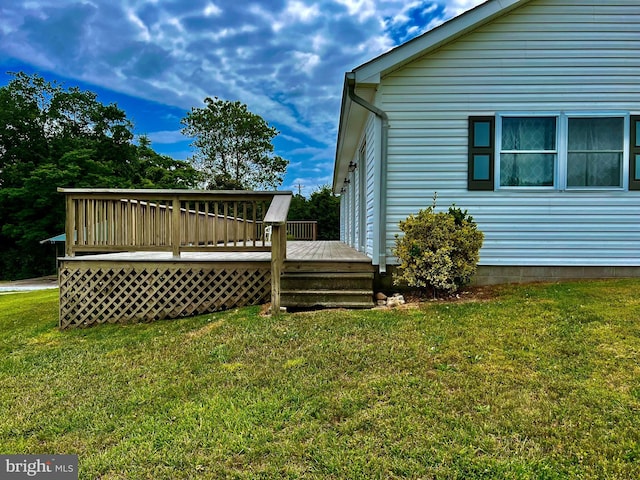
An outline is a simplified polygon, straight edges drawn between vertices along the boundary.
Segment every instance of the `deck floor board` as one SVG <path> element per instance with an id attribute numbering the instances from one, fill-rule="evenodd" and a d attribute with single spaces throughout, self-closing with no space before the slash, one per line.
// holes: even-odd
<path id="1" fill-rule="evenodd" d="M 191 261 L 232 262 L 237 261 L 256 262 L 263 261 L 267 262 L 271 260 L 271 252 L 226 252 L 222 251 L 200 252 L 183 252 L 179 258 L 174 258 L 170 252 L 160 252 L 146 251 L 144 252 L 127 252 L 81 255 L 74 257 L 64 257 L 64 261 L 85 261 L 150 262 L 187 262 Z M 287 261 L 329 261 L 370 262 L 371 259 L 347 245 L 339 241 L 287 241 Z"/>

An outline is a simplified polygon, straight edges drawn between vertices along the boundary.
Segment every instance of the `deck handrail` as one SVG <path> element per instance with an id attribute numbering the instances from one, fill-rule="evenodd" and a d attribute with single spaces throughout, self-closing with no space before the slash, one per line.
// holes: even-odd
<path id="1" fill-rule="evenodd" d="M 264 217 L 274 198 L 291 196 L 290 192 L 223 191 L 132 189 L 95 189 L 59 188 L 58 191 L 66 195 L 66 255 L 73 256 L 78 252 L 159 251 L 171 251 L 177 257 L 184 251 L 238 250 L 267 251 L 271 248 L 265 244 L 262 232 Z"/>
<path id="2" fill-rule="evenodd" d="M 66 255 L 72 257 L 78 252 L 170 251 L 177 259 L 184 251 L 271 251 L 272 299 L 272 312 L 277 315 L 280 309 L 280 277 L 286 254 L 286 220 L 293 192 L 283 191 L 221 191 L 158 189 L 101 189 L 57 188 L 66 198 Z M 267 224 L 272 226 L 271 244 L 265 241 L 264 228 Z"/>

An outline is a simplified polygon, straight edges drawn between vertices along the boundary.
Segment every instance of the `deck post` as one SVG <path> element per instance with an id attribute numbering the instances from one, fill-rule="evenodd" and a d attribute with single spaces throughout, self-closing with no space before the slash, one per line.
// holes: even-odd
<path id="1" fill-rule="evenodd" d="M 282 239 L 281 234 L 282 226 L 278 224 L 274 224 L 272 233 L 271 258 L 271 313 L 274 317 L 278 317 L 280 313 L 280 294 L 281 288 L 282 254 Z"/>
<path id="2" fill-rule="evenodd" d="M 66 199 L 66 210 L 65 235 L 65 252 L 66 256 L 73 257 L 74 255 L 74 248 L 73 248 L 75 240 L 74 238 L 74 234 L 76 227 L 75 223 L 76 219 L 75 206 L 75 201 L 72 195 L 68 195 Z"/>
<path id="3" fill-rule="evenodd" d="M 280 311 L 281 276 L 286 254 L 286 246 L 287 218 L 292 196 L 291 192 L 282 192 L 282 194 L 275 195 L 263 220 L 264 225 L 272 225 L 271 246 L 271 314 L 279 317 Z"/>
<path id="4" fill-rule="evenodd" d="M 172 226 L 171 239 L 173 258 L 180 258 L 180 246 L 181 230 L 180 226 L 181 222 L 181 216 L 180 201 L 178 196 L 174 196 L 172 200 Z"/>

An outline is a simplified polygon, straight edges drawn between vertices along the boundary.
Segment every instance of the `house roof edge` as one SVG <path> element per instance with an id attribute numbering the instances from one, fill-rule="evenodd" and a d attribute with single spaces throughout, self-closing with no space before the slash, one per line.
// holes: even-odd
<path id="1" fill-rule="evenodd" d="M 379 78 L 383 75 L 397 69 L 439 47 L 444 45 L 494 19 L 532 0 L 488 0 L 483 3 L 404 43 L 353 69 L 358 83 L 365 82 L 373 78 Z"/>

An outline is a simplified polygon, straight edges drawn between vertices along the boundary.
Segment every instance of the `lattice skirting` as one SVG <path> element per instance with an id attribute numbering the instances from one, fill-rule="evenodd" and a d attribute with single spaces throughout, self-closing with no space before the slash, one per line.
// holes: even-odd
<path id="1" fill-rule="evenodd" d="M 61 264 L 59 277 L 60 289 L 60 311 L 59 328 L 82 327 L 103 323 L 150 321 L 207 313 L 236 307 L 260 304 L 268 301 L 270 296 L 270 264 L 239 262 L 221 264 L 217 263 L 172 263 L 166 266 L 156 263 L 99 263 L 66 261 Z"/>

